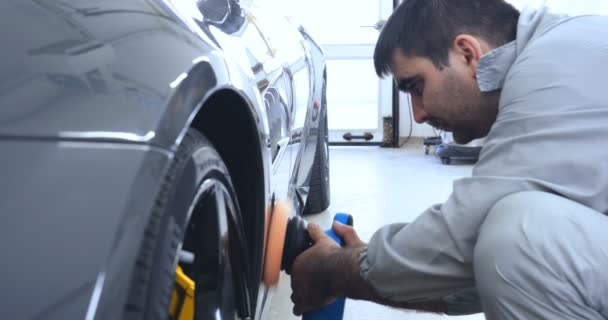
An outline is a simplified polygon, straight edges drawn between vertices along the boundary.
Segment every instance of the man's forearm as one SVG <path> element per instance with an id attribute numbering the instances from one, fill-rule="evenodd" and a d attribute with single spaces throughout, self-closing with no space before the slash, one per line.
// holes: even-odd
<path id="1" fill-rule="evenodd" d="M 434 301 L 414 303 L 392 301 L 381 296 L 371 286 L 360 274 L 359 256 L 365 247 L 360 248 L 351 248 L 341 249 L 334 254 L 328 261 L 328 271 L 335 276 L 332 279 L 332 291 L 338 296 L 344 296 L 352 299 L 369 301 L 388 306 L 399 308 L 441 313 L 446 313 L 447 310 L 445 304 L 441 301 Z"/>

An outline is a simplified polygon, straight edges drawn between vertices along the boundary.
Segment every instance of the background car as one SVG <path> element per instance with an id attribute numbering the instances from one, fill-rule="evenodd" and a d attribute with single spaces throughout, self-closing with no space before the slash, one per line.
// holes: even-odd
<path id="1" fill-rule="evenodd" d="M 3 218 L 0 228 L 2 263 L 0 277 L 0 319 L 167 319 L 178 260 L 187 277 L 196 283 L 195 297 L 197 318 L 263 318 L 271 294 L 261 281 L 266 224 L 274 199 L 289 199 L 298 214 L 320 212 L 329 206 L 329 186 L 324 53 L 305 31 L 277 15 L 251 11 L 235 1 L 87 0 L 13 0 L 0 3 L 3 27 L 0 31 L 4 43 L 0 61 L 0 210 Z"/>

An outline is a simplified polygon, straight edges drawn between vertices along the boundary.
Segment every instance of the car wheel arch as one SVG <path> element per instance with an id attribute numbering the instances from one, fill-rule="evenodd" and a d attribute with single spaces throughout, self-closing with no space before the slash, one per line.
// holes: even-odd
<path id="1" fill-rule="evenodd" d="M 208 95 L 192 118 L 190 126 L 200 131 L 213 145 L 228 168 L 241 210 L 251 267 L 248 272 L 253 303 L 257 298 L 257 288 L 261 280 L 261 272 L 264 237 L 266 203 L 268 190 L 268 180 L 264 168 L 268 166 L 264 153 L 268 151 L 263 143 L 266 135 L 257 119 L 265 115 L 257 114 L 251 103 L 234 88 L 221 88 Z"/>
<path id="2" fill-rule="evenodd" d="M 247 240 L 251 242 L 263 240 L 266 199 L 269 187 L 268 178 L 264 173 L 264 168 L 269 165 L 269 154 L 265 146 L 268 134 L 267 116 L 263 107 L 254 101 L 257 88 L 241 89 L 238 81 L 232 81 L 227 65 L 231 62 L 225 58 L 221 52 L 215 52 L 204 59 L 198 59 L 197 63 L 187 72 L 187 76 L 177 86 L 169 102 L 169 111 L 160 126 L 170 128 L 171 141 L 167 141 L 173 151 L 177 148 L 189 127 L 193 127 L 205 135 L 215 147 L 227 166 L 234 183 L 239 203 L 243 213 L 245 224 L 259 229 L 252 235 L 249 231 Z M 233 148 L 237 141 L 247 148 Z M 243 167 L 243 159 L 247 160 L 247 165 Z M 250 172 L 244 171 L 244 167 Z"/>

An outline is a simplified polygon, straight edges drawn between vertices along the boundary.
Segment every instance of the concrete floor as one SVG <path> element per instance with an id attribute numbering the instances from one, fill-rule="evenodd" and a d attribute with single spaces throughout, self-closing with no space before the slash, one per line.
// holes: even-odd
<path id="1" fill-rule="evenodd" d="M 367 241 L 379 227 L 389 223 L 411 221 L 431 205 L 442 202 L 450 195 L 453 179 L 470 175 L 472 167 L 471 163 L 455 163 L 449 166 L 442 165 L 440 161 L 432 156 L 425 156 L 420 142 L 397 149 L 384 149 L 376 147 L 331 147 L 330 152 L 331 205 L 327 212 L 308 217 L 308 220 L 319 224 L 326 229 L 330 226 L 333 214 L 337 212 L 346 212 L 353 215 L 355 227 L 363 241 Z M 450 317 L 432 314 L 398 310 L 365 302 L 347 300 L 344 320 L 380 319 L 427 320 L 451 319 L 484 320 L 484 315 Z M 283 305 L 273 305 L 267 315 L 272 319 L 298 319 L 286 316 L 291 314 L 292 305 L 288 303 Z M 278 288 L 277 295 L 290 296 L 289 279 L 282 279 L 283 287 Z M 282 277 L 289 277 L 283 273 Z"/>

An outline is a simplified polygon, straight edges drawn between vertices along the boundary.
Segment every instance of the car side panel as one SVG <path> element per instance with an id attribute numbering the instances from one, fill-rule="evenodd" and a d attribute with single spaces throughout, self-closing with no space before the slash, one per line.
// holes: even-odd
<path id="1" fill-rule="evenodd" d="M 0 175 L 3 181 L 0 185 L 0 211 L 3 217 L 0 227 L 0 251 L 2 255 L 2 271 L 0 275 L 0 319 L 31 319 L 40 317 L 54 319 L 84 319 L 88 311 L 117 319 L 129 285 L 129 278 L 148 216 L 154 203 L 156 193 L 171 157 L 170 153 L 156 148 L 115 144 L 24 140 L 10 141 L 0 139 Z M 95 299 L 93 293 L 97 287 L 100 292 L 99 299 Z"/>
<path id="2" fill-rule="evenodd" d="M 247 71 L 226 60 L 220 49 L 214 46 L 201 30 L 186 22 L 162 1 L 124 0 L 93 1 L 89 0 L 75 1 L 69 5 L 59 0 L 37 1 L 10 0 L 0 3 L 0 14 L 5 27 L 0 29 L 0 37 L 5 44 L 0 62 L 0 137 L 18 137 L 93 140 L 147 144 L 169 149 L 174 148 L 204 97 L 223 86 L 230 86 L 241 93 L 251 104 L 253 113 L 263 112 L 258 106 L 260 99 L 249 89 L 250 83 L 242 79 Z M 259 119 L 260 132 L 265 133 L 267 126 L 262 115 Z M 182 83 L 190 87 L 180 90 Z"/>

